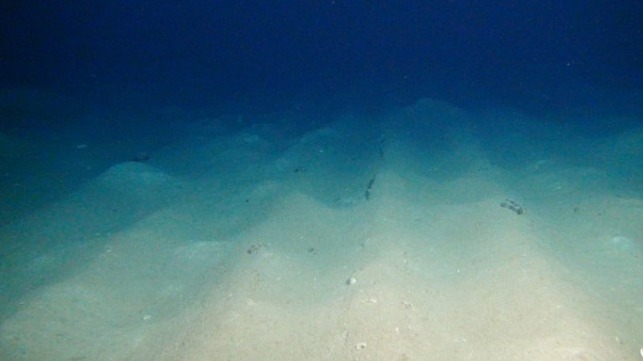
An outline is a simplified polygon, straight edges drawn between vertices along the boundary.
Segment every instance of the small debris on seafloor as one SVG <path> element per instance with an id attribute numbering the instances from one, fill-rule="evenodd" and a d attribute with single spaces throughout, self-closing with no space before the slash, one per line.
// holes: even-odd
<path id="1" fill-rule="evenodd" d="M 524 209 L 521 205 L 514 201 L 510 199 L 506 199 L 506 200 L 500 203 L 500 206 L 504 208 L 508 209 L 512 211 L 518 215 L 521 215 L 525 213 Z"/>
<path id="2" fill-rule="evenodd" d="M 348 278 L 345 282 L 345 284 L 349 286 L 353 285 L 357 282 L 356 278 L 352 277 Z"/>
<path id="3" fill-rule="evenodd" d="M 251 244 L 247 250 L 246 251 L 247 254 L 252 254 L 257 252 L 262 248 L 264 247 L 264 244 Z"/>
<path id="4" fill-rule="evenodd" d="M 371 199 L 370 198 L 371 193 L 376 177 L 376 175 L 370 179 L 370 180 L 364 193 L 364 196 L 367 201 Z"/>
<path id="5" fill-rule="evenodd" d="M 135 162 L 145 162 L 149 160 L 150 159 L 150 155 L 148 152 L 144 152 L 144 151 L 136 154 L 132 160 Z"/>

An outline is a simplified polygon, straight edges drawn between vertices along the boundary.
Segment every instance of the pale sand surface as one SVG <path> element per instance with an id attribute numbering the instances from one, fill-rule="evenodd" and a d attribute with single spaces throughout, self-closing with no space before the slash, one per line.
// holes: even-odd
<path id="1" fill-rule="evenodd" d="M 0 280 L 4 289 L 0 329 L 0 360 L 592 360 L 639 360 L 643 339 L 643 183 L 638 167 L 643 167 L 643 131 L 593 140 L 547 122 L 535 128 L 519 115 L 490 123 L 487 130 L 473 116 L 442 103 L 426 100 L 414 106 L 379 118 L 342 117 L 330 125 L 301 134 L 269 124 L 217 136 L 212 124 L 161 150 L 147 163 L 127 162 L 116 164 L 72 193 L 2 228 L 3 252 Z M 500 205 L 508 199 L 523 207 L 522 215 Z"/>

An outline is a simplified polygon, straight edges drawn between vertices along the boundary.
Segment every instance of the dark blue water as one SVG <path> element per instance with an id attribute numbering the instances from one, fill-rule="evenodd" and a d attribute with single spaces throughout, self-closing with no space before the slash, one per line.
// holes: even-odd
<path id="1" fill-rule="evenodd" d="M 519 3 L 511 1 L 403 1 L 391 2 L 365 1 L 200 1 L 162 2 L 136 1 L 53 1 L 4 1 L 1 9 L 0 80 L 3 87 L 30 87 L 80 96 L 102 105 L 110 98 L 124 101 L 138 95 L 148 102 L 225 110 L 277 110 L 304 104 L 329 111 L 345 108 L 375 111 L 398 104 L 409 104 L 422 97 L 431 97 L 469 107 L 497 105 L 540 111 L 580 106 L 625 108 L 633 106 L 631 99 L 622 99 L 621 92 L 640 91 L 643 86 L 643 4 L 636 1 L 546 1 Z"/>

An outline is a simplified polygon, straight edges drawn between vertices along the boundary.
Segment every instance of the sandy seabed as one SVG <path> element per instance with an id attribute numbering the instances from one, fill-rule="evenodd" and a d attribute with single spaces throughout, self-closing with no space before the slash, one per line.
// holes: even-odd
<path id="1" fill-rule="evenodd" d="M 641 360 L 643 331 L 643 128 L 597 137 L 512 112 L 473 115 L 438 101 L 422 100 L 414 106 L 371 119 L 345 116 L 323 127 L 304 132 L 292 131 L 286 114 L 283 119 L 247 127 L 241 131 L 220 132 L 219 119 L 203 120 L 181 139 L 154 151 L 146 162 L 121 161 L 77 189 L 2 226 L 0 356 L 2 360 L 486 360 Z"/>

